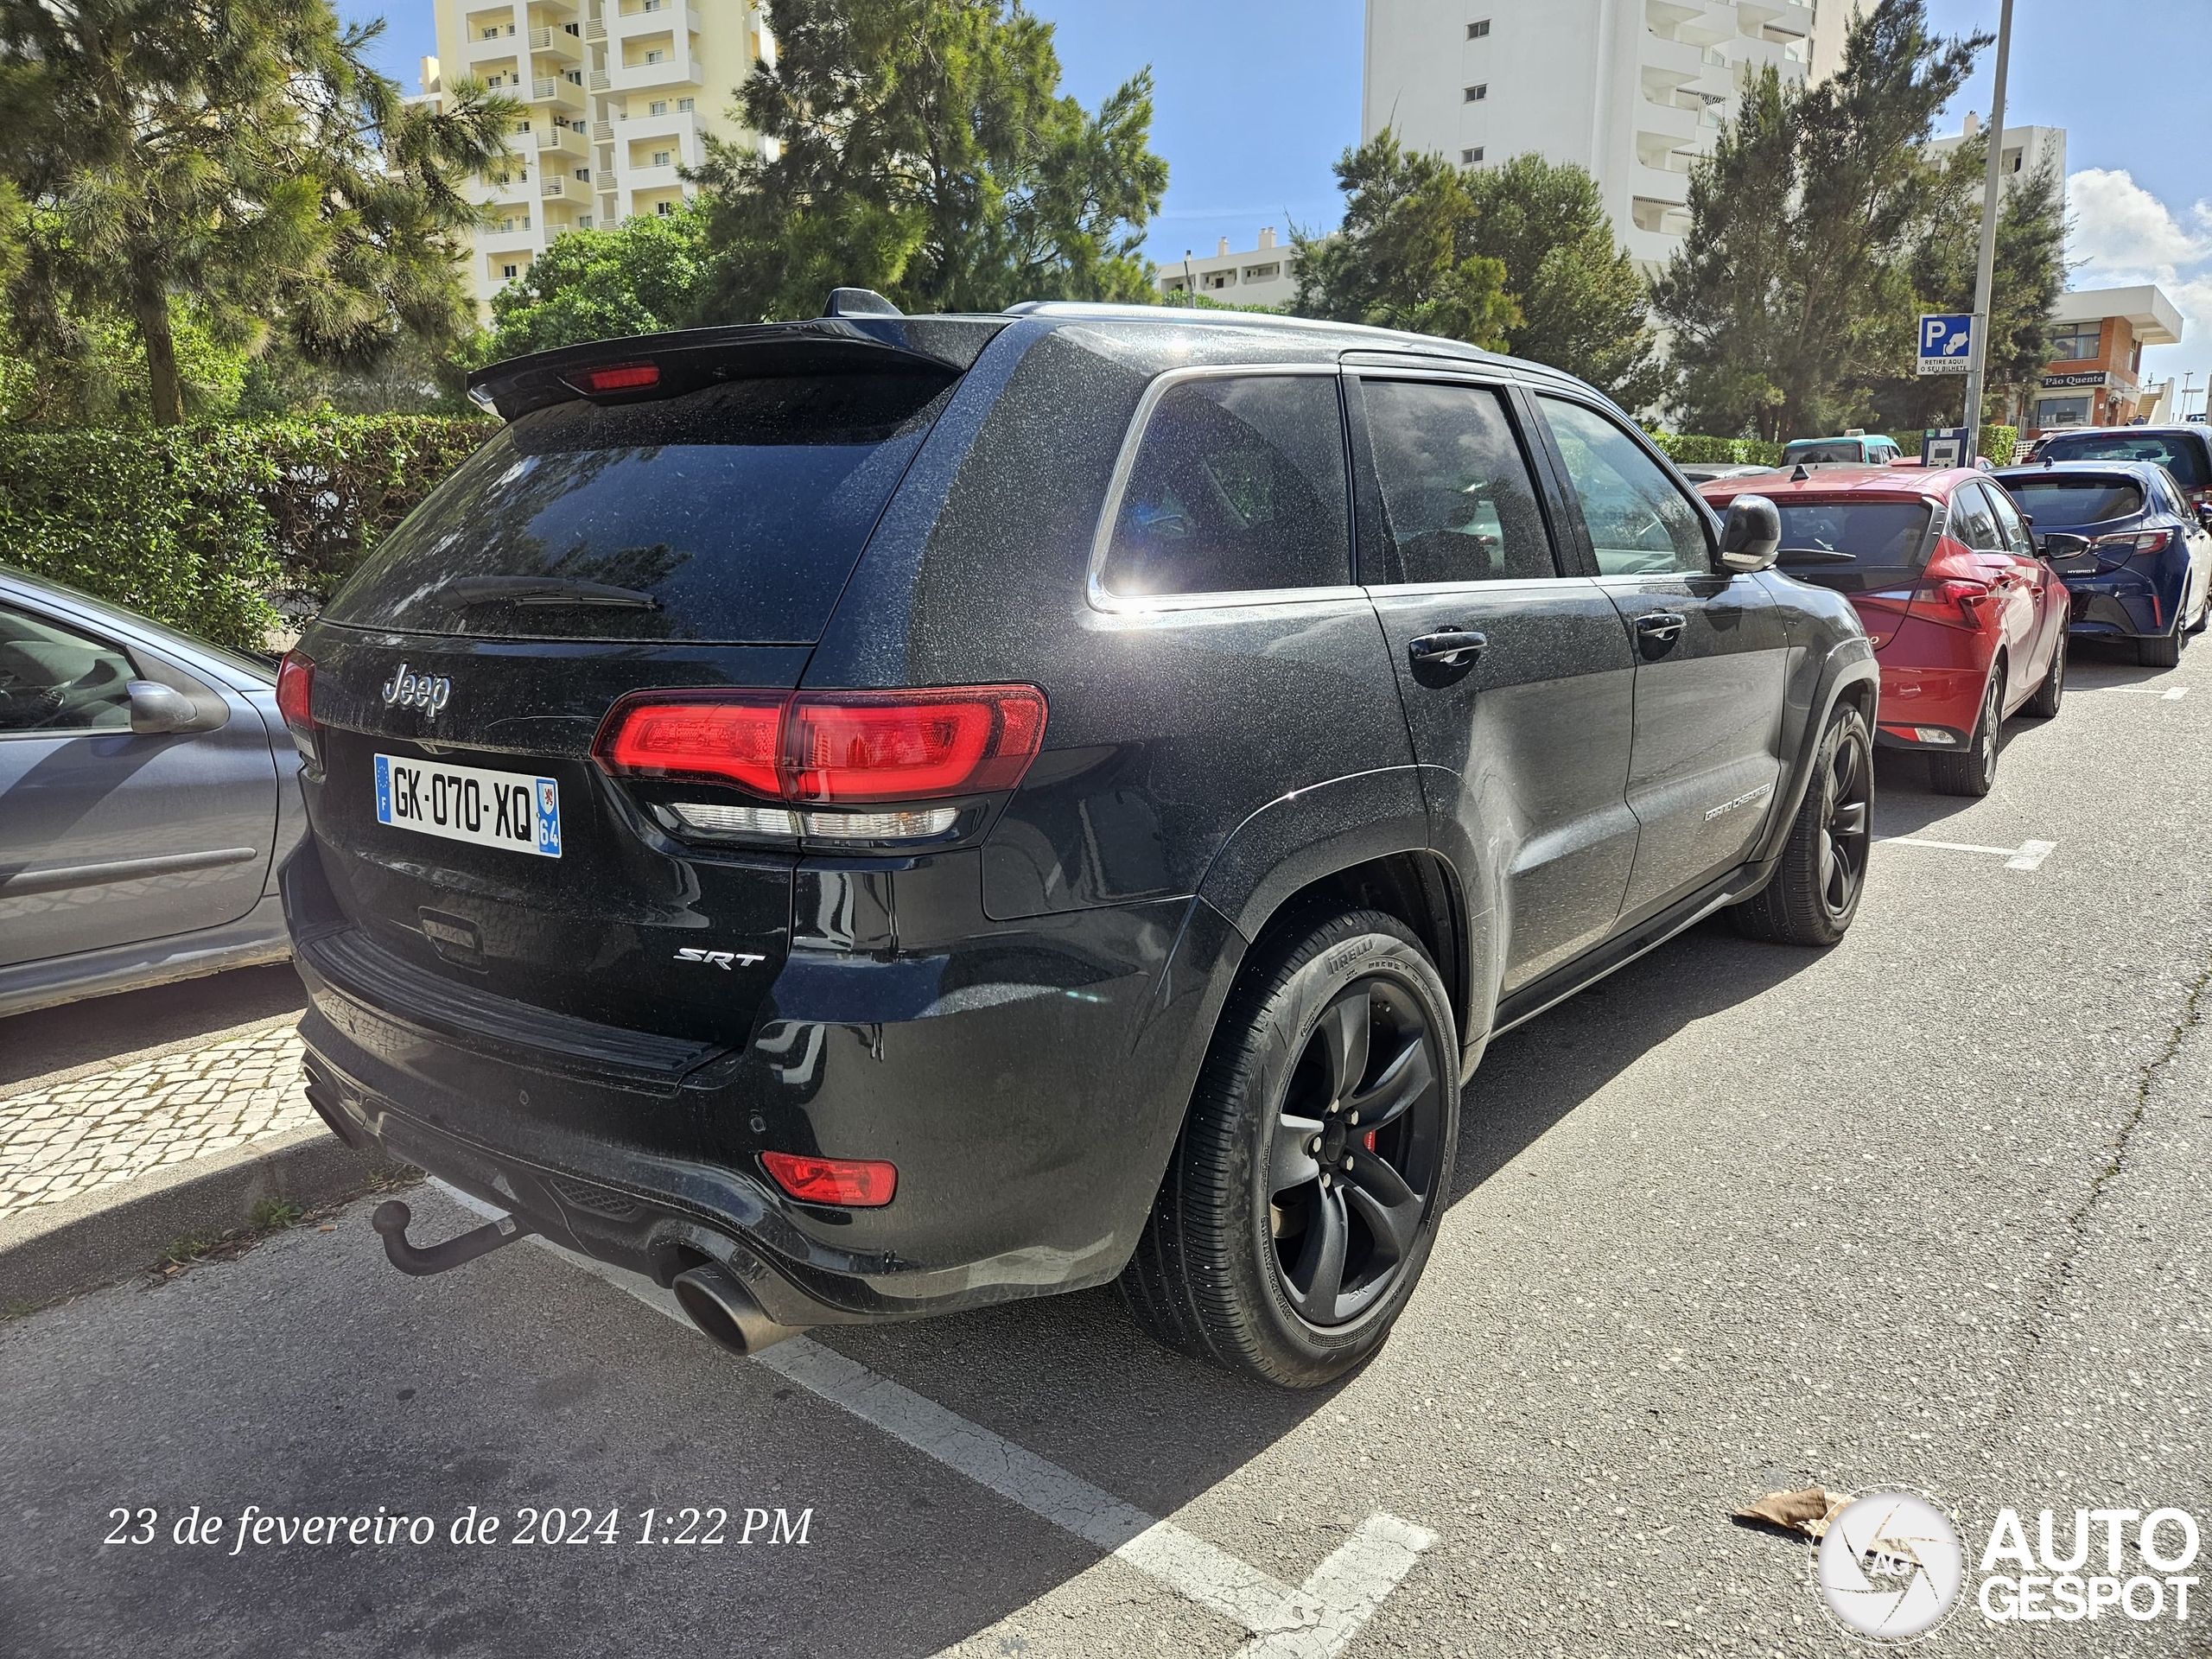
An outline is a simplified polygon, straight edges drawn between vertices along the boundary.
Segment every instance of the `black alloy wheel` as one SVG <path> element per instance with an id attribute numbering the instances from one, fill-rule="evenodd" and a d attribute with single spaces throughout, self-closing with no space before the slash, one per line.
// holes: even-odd
<path id="1" fill-rule="evenodd" d="M 1406 987 L 1379 976 L 1358 979 L 1331 1001 L 1309 1039 L 1275 1114 L 1269 1150 L 1270 1229 L 1282 1294 L 1300 1319 L 1317 1327 L 1342 1326 L 1386 1295 L 1409 1262 L 1439 1178 L 1443 1087 L 1432 1032 L 1418 1001 Z"/>
<path id="2" fill-rule="evenodd" d="M 1459 1046 L 1453 1006 L 1427 949 L 1401 919 L 1364 908 L 1334 915 L 1310 912 L 1270 928 L 1254 948 L 1217 1026 L 1176 1147 L 1121 1286 L 1131 1313 L 1162 1343 L 1278 1387 L 1316 1388 L 1346 1374 L 1378 1350 L 1420 1281 L 1448 1200 L 1459 1113 Z"/>
<path id="3" fill-rule="evenodd" d="M 1855 910 L 1866 872 L 1871 840 L 1872 797 L 1872 747 L 1856 740 L 1837 743 L 1828 753 L 1824 776 L 1820 781 L 1825 807 L 1820 840 L 1819 881 L 1821 899 L 1832 923 L 1846 926 Z"/>
<path id="4" fill-rule="evenodd" d="M 1965 753 L 1929 755 L 1930 780 L 1937 792 L 1961 796 L 1986 797 L 1993 786 L 2001 742 L 2003 690 L 2005 666 L 2001 660 L 1993 666 L 1977 722 Z"/>
<path id="5" fill-rule="evenodd" d="M 1864 714 L 1854 703 L 1842 702 L 1833 711 L 1815 760 L 1814 772 L 1766 887 L 1729 912 L 1738 931 L 1750 937 L 1781 943 L 1823 947 L 1838 944 L 1848 930 L 1862 896 L 1872 839 L 1873 751 Z"/>

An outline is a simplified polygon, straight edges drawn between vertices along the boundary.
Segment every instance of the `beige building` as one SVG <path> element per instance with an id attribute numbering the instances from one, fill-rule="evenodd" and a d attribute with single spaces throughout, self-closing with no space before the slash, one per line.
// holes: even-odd
<path id="1" fill-rule="evenodd" d="M 1162 295 L 1179 295 L 1188 289 L 1231 305 L 1285 305 L 1296 293 L 1295 264 L 1289 248 L 1280 246 L 1273 226 L 1260 231 L 1255 250 L 1233 252 L 1226 238 L 1219 238 L 1215 254 L 1205 256 L 1188 254 L 1181 260 L 1160 264 L 1157 281 Z"/>
<path id="2" fill-rule="evenodd" d="M 730 131 L 726 114 L 740 84 L 773 49 L 760 6 L 741 0 L 521 0 L 491 5 L 467 0 L 435 0 L 438 55 L 423 60 L 423 98 L 441 99 L 448 79 L 474 78 L 527 105 L 513 140 L 517 161 L 504 173 L 475 181 L 471 194 L 493 209 L 492 224 L 475 234 L 470 265 L 479 304 L 523 273 L 552 238 L 567 230 L 613 227 L 635 214 L 667 213 L 693 191 L 678 172 L 704 161 L 703 137 L 711 129 L 743 143 L 749 135 Z"/>

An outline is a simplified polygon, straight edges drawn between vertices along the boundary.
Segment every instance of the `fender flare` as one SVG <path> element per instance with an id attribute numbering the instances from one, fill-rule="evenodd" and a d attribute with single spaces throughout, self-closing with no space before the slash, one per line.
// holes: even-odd
<path id="1" fill-rule="evenodd" d="M 1336 872 L 1392 854 L 1433 851 L 1427 803 L 1417 766 L 1405 765 L 1344 776 L 1276 798 L 1247 817 L 1217 849 L 1201 877 L 1196 895 L 1228 918 L 1247 942 L 1255 940 L 1268 921 L 1295 892 Z"/>
<path id="2" fill-rule="evenodd" d="M 1787 781 L 1751 862 L 1767 863 L 1778 857 L 1809 787 L 1815 757 L 1837 702 L 1847 693 L 1866 686 L 1875 712 L 1867 719 L 1871 734 L 1878 715 L 1880 673 L 1871 645 L 1862 634 L 1837 641 L 1825 659 L 1795 756 L 1785 776 Z"/>

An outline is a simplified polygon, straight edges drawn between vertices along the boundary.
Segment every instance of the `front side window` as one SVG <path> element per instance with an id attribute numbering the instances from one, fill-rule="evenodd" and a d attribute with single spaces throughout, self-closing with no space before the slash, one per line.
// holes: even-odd
<path id="1" fill-rule="evenodd" d="M 1153 409 L 1118 508 L 1101 580 L 1108 591 L 1124 597 L 1340 587 L 1351 582 L 1348 496 L 1338 387 L 1334 375 L 1238 375 L 1197 378 L 1169 387 Z"/>
<path id="2" fill-rule="evenodd" d="M 1376 475 L 1388 520 L 1386 582 L 1414 583 L 1549 577 L 1558 574 L 1529 468 L 1499 392 L 1487 388 L 1407 381 L 1377 381 L 1363 385 L 1363 401 Z"/>
<path id="3" fill-rule="evenodd" d="M 125 652 L 62 624 L 12 607 L 0 607 L 0 734 L 130 728 L 129 683 L 137 676 Z"/>
<path id="4" fill-rule="evenodd" d="M 1600 575 L 1712 574 L 1713 565 L 1705 523 L 1699 512 L 1641 446 L 1611 420 L 1584 406 L 1550 397 L 1540 399 L 1580 508 Z"/>

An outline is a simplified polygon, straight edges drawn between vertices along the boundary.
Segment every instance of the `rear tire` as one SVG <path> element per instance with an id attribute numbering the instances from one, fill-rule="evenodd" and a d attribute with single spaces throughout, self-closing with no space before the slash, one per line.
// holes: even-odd
<path id="1" fill-rule="evenodd" d="M 2178 618 L 2173 630 L 2165 635 L 2139 638 L 2137 643 L 2138 661 L 2140 665 L 2151 667 L 2173 667 L 2178 665 L 2183 644 L 2183 635 Z"/>
<path id="2" fill-rule="evenodd" d="M 1839 943 L 1852 923 L 1863 888 L 1872 835 L 1872 748 L 1864 716 L 1855 705 L 1846 702 L 1834 709 L 1815 758 L 1815 771 L 1773 877 L 1759 893 L 1731 909 L 1738 931 L 1750 937 L 1774 942 L 1825 947 Z"/>
<path id="3" fill-rule="evenodd" d="M 1286 929 L 1256 950 L 1225 1007 L 1165 1179 L 1120 1287 L 1136 1319 L 1162 1344 L 1281 1388 L 1317 1388 L 1346 1374 L 1378 1350 L 1418 1283 L 1448 1200 L 1459 1122 L 1459 1043 L 1449 996 L 1427 953 L 1400 921 L 1364 909 Z"/>
<path id="4" fill-rule="evenodd" d="M 2044 680 L 2021 711 L 2037 719 L 2052 718 L 2058 713 L 2063 700 L 2069 647 L 2069 636 L 2063 632 L 2054 647 L 2052 657 Z"/>
<path id="5" fill-rule="evenodd" d="M 2001 658 L 1993 667 L 1975 728 L 1966 753 L 1956 754 L 1930 753 L 1929 762 L 1931 784 L 1937 792 L 1958 796 L 1985 797 L 1993 789 L 2001 741 L 2003 689 L 2006 666 Z"/>

